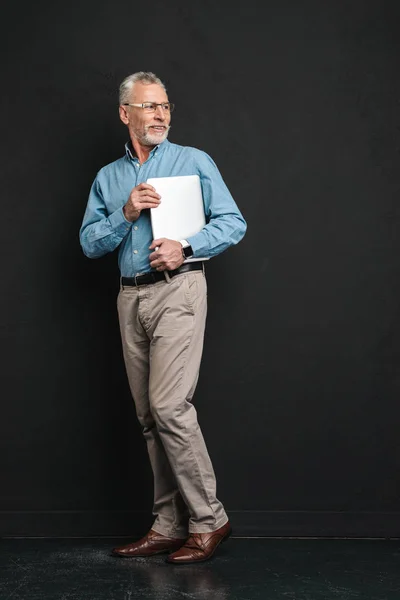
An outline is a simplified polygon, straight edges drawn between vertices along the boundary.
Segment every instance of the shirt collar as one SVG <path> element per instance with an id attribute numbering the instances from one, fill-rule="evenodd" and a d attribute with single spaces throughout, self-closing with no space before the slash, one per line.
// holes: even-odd
<path id="1" fill-rule="evenodd" d="M 135 160 L 133 159 L 137 158 L 132 146 L 132 142 L 128 141 L 125 145 L 125 153 L 128 159 Z M 150 153 L 149 157 L 151 157 L 157 153 L 158 152 L 165 149 L 170 142 L 166 139 L 161 143 L 153 148 L 151 152 Z"/>

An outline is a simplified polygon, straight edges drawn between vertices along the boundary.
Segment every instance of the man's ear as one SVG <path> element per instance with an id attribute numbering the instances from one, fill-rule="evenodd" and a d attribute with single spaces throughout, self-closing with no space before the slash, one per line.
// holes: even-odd
<path id="1" fill-rule="evenodd" d="M 130 124 L 129 123 L 129 120 L 127 111 L 124 106 L 119 105 L 119 115 L 122 122 L 126 125 Z"/>

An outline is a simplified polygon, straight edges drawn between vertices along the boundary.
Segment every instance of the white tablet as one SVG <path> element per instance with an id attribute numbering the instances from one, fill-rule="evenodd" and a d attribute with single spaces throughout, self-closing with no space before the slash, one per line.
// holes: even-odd
<path id="1" fill-rule="evenodd" d="M 159 206 L 150 210 L 153 239 L 166 238 L 178 241 L 189 238 L 202 230 L 206 223 L 200 179 L 198 175 L 150 178 L 146 182 L 154 187 L 161 197 L 161 202 Z M 184 262 L 207 260 L 206 258 L 191 258 Z"/>

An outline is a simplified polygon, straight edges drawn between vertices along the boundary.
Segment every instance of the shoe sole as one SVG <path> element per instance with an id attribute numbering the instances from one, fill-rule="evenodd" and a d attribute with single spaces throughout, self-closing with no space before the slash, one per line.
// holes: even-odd
<path id="1" fill-rule="evenodd" d="M 143 554 L 132 554 L 130 555 L 120 554 L 116 552 L 112 551 L 111 554 L 112 556 L 125 559 L 134 558 L 144 558 L 153 556 L 161 554 L 165 554 L 177 551 L 180 547 L 179 548 L 172 550 L 173 549 L 168 549 L 156 551 L 151 553 Z"/>
<path id="2" fill-rule="evenodd" d="M 167 557 L 166 561 L 170 564 L 179 565 L 193 564 L 196 563 L 205 562 L 213 557 L 215 553 L 219 546 L 225 542 L 231 537 L 232 533 L 232 528 L 222 539 L 216 546 L 213 551 L 207 558 L 190 560 L 180 561 L 169 560 Z"/>

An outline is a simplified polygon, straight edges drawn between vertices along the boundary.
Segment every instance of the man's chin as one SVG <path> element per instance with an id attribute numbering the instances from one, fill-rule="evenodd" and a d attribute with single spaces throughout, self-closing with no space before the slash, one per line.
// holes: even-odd
<path id="1" fill-rule="evenodd" d="M 157 145 L 163 142 L 168 136 L 168 130 L 162 134 L 154 135 L 150 134 L 146 134 L 144 138 L 145 143 L 149 145 Z"/>

